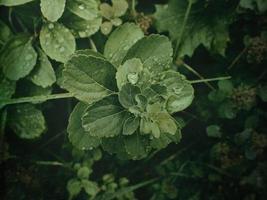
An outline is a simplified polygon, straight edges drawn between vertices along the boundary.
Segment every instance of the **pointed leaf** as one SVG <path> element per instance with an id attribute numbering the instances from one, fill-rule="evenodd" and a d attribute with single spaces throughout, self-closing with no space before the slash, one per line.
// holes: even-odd
<path id="1" fill-rule="evenodd" d="M 70 92 L 74 94 L 74 96 L 80 100 L 85 102 L 90 103 L 97 101 L 111 94 L 116 90 L 115 75 L 116 72 L 114 67 L 107 61 L 101 58 L 94 57 L 94 56 L 79 55 L 74 54 L 71 58 L 65 65 L 65 68 L 63 72 L 63 87 Z"/>
<path id="2" fill-rule="evenodd" d="M 107 97 L 93 104 L 92 106 L 88 107 L 83 116 L 82 119 L 83 128 L 87 131 L 88 131 L 90 135 L 95 136 L 100 138 L 103 137 L 113 137 L 117 135 L 120 135 L 122 131 L 124 121 L 128 115 L 127 111 L 122 107 L 121 107 L 119 103 L 116 95 L 112 95 L 112 96 Z"/>
<path id="3" fill-rule="evenodd" d="M 131 47 L 134 44 L 140 39 L 144 36 L 144 35 L 141 29 L 136 25 L 132 23 L 126 23 L 116 29 L 109 37 L 105 45 L 104 54 L 106 58 L 110 61 L 117 67 L 120 65 L 125 56 L 127 52 Z"/>

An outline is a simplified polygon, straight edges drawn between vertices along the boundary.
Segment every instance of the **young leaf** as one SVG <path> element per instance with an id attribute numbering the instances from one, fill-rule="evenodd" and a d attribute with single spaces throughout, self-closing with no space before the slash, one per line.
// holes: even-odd
<path id="1" fill-rule="evenodd" d="M 52 22 L 56 22 L 62 15 L 64 11 L 65 7 L 66 0 L 41 0 L 40 7 L 41 7 L 41 11 L 44 17 L 50 21 Z"/>
<path id="2" fill-rule="evenodd" d="M 127 60 L 124 64 L 119 66 L 116 75 L 117 85 L 120 91 L 124 85 L 128 83 L 135 85 L 138 82 L 140 74 L 141 73 L 143 69 L 143 65 L 140 59 L 138 59 L 134 58 L 134 59 Z"/>
<path id="3" fill-rule="evenodd" d="M 0 5 L 9 6 L 15 6 L 24 4 L 35 0 L 0 0 Z"/>
<path id="4" fill-rule="evenodd" d="M 139 58 L 143 63 L 150 58 L 153 58 L 159 62 L 164 64 L 165 65 L 171 63 L 172 59 L 173 52 L 172 45 L 168 38 L 166 36 L 158 35 L 151 35 L 143 38 L 138 41 L 131 47 L 127 53 L 126 58 L 125 56 L 124 61 L 134 58 Z"/>
<path id="5" fill-rule="evenodd" d="M 56 82 L 56 76 L 53 68 L 49 60 L 44 52 L 40 49 L 38 49 L 39 57 L 39 61 L 37 65 L 31 73 L 29 79 L 35 84 L 44 88 L 51 86 L 52 84 Z"/>
<path id="6" fill-rule="evenodd" d="M 129 108 L 136 105 L 137 103 L 135 99 L 135 97 L 136 95 L 141 93 L 141 91 L 139 87 L 135 86 L 132 85 L 128 83 L 129 84 L 125 84 L 121 89 L 118 95 L 119 99 L 120 102 L 123 107 L 128 108 Z"/>
<path id="7" fill-rule="evenodd" d="M 139 127 L 140 123 L 140 119 L 137 117 L 133 115 L 132 115 L 128 117 L 125 121 L 123 125 L 123 133 L 121 134 L 126 135 L 131 135 L 136 132 Z"/>
<path id="8" fill-rule="evenodd" d="M 10 39 L 13 34 L 10 29 L 5 23 L 0 20 L 0 50 L 2 46 Z"/>
<path id="9" fill-rule="evenodd" d="M 162 73 L 163 79 L 161 83 L 162 84 L 167 87 L 168 96 L 169 96 L 168 100 L 166 105 L 168 112 L 173 113 L 183 110 L 189 106 L 192 102 L 194 97 L 194 90 L 190 83 L 188 83 L 184 76 L 177 72 L 172 71 L 169 71 Z"/>
<path id="10" fill-rule="evenodd" d="M 68 199 L 71 199 L 76 196 L 81 192 L 82 186 L 80 181 L 76 179 L 70 179 L 67 184 L 67 189 L 69 193 L 70 198 Z"/>
<path id="11" fill-rule="evenodd" d="M 98 4 L 96 0 L 71 0 L 67 1 L 67 9 L 71 12 L 80 17 L 86 20 L 92 20 L 98 17 Z"/>
<path id="12" fill-rule="evenodd" d="M 83 179 L 85 180 L 81 180 L 81 184 L 87 194 L 93 197 L 99 192 L 99 187 L 98 189 L 97 183 L 87 180 Z"/>
<path id="13" fill-rule="evenodd" d="M 178 143 L 181 139 L 181 131 L 179 128 L 176 133 L 174 134 L 176 135 L 167 134 L 169 133 L 161 134 L 159 138 L 153 138 L 151 141 L 151 146 L 156 149 L 162 149 L 168 146 L 169 144 L 173 142 Z"/>
<path id="14" fill-rule="evenodd" d="M 12 81 L 4 77 L 4 74 L 3 76 L 1 69 L 0 71 L 0 99 L 8 99 L 12 97 L 12 96 L 15 92 L 16 86 L 16 82 L 14 81 Z"/>
<path id="15" fill-rule="evenodd" d="M 115 75 L 116 72 L 114 67 L 107 61 L 103 59 L 92 56 L 80 55 L 75 54 L 71 58 L 65 65 L 65 68 L 63 72 L 63 87 L 70 92 L 74 94 L 74 96 L 80 100 L 85 102 L 90 103 L 97 101 L 111 94 L 116 90 Z"/>
<path id="16" fill-rule="evenodd" d="M 121 107 L 119 103 L 116 95 L 111 95 L 99 101 L 88 107 L 83 116 L 82 119 L 83 128 L 87 131 L 88 131 L 90 135 L 95 136 L 100 138 L 103 137 L 113 137 L 117 135 L 120 135 L 122 131 L 124 120 L 127 118 L 128 114 L 126 110 L 122 107 Z"/>
<path id="17" fill-rule="evenodd" d="M 211 125 L 207 127 L 206 129 L 207 135 L 210 137 L 219 138 L 223 135 L 222 134 L 220 130 L 220 127 L 217 125 Z"/>
<path id="18" fill-rule="evenodd" d="M 85 109 L 89 106 L 81 102 L 77 104 L 71 114 L 69 119 L 69 123 L 67 129 L 69 139 L 73 146 L 74 146 L 78 149 L 83 150 L 87 150 L 99 146 L 100 142 L 99 138 L 91 136 L 89 133 L 84 130 L 82 126 L 82 122 L 81 118 L 85 110 Z"/>
<path id="19" fill-rule="evenodd" d="M 61 24 L 57 23 L 46 23 L 48 24 L 44 24 L 41 30 L 40 35 L 40 43 L 42 48 L 47 55 L 51 58 L 57 61 L 65 63 L 74 52 L 76 47 L 75 39 L 71 32 L 65 27 Z"/>
<path id="20" fill-rule="evenodd" d="M 126 23 L 116 29 L 109 37 L 105 45 L 104 53 L 105 57 L 117 67 L 120 65 L 125 56 L 127 52 L 131 47 L 134 44 L 140 39 L 145 36 L 144 35 L 142 31 L 137 25 L 130 23 Z"/>
<path id="21" fill-rule="evenodd" d="M 86 20 L 75 15 L 71 13 L 67 13 L 69 14 L 64 15 L 63 21 L 66 26 L 71 30 L 76 38 L 82 38 L 89 37 L 94 34 L 98 31 L 100 27 L 102 22 L 102 18 L 101 17 L 97 17 L 93 19 L 87 20 Z"/>
<path id="22" fill-rule="evenodd" d="M 186 1 L 182 1 L 170 0 L 168 6 L 160 5 L 156 5 L 156 12 L 155 16 L 156 20 L 156 26 L 159 32 L 169 31 L 172 40 L 180 42 L 178 45 L 178 56 L 182 57 L 186 55 L 191 56 L 196 48 L 201 44 L 205 46 L 208 50 L 213 49 L 217 53 L 224 55 L 226 46 L 229 39 L 228 28 L 231 23 L 233 14 L 236 7 L 235 2 L 226 2 L 223 0 L 214 1 L 210 1 L 206 2 L 205 0 L 194 1 L 190 0 Z M 188 13 L 187 20 L 184 19 Z"/>
<path id="23" fill-rule="evenodd" d="M 114 12 L 114 17 L 119 17 L 123 16 L 126 12 L 128 8 L 128 4 L 126 0 L 112 0 L 112 5 Z"/>
<path id="24" fill-rule="evenodd" d="M 3 48 L 0 59 L 0 64 L 3 68 L 3 72 L 5 76 L 11 80 L 17 80 L 26 76 L 30 73 L 34 66 L 35 66 L 37 58 L 37 54 L 32 46 L 32 42 L 30 38 L 29 37 L 24 35 L 20 35 L 15 37 L 8 41 L 4 47 Z"/>
<path id="25" fill-rule="evenodd" d="M 91 172 L 92 172 L 88 167 L 84 166 L 80 168 L 79 168 L 77 172 L 77 177 L 81 179 L 88 179 Z"/>
<path id="26" fill-rule="evenodd" d="M 33 105 L 29 104 L 22 104 L 14 107 L 12 109 L 10 113 L 8 113 L 8 124 L 13 131 L 21 138 L 26 139 L 33 139 L 38 137 L 46 130 L 46 126 L 45 119 L 41 111 L 35 108 Z"/>

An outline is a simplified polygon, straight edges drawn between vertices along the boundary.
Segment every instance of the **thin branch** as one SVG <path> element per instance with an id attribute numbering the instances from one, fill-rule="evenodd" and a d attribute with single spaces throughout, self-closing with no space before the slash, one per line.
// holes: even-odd
<path id="1" fill-rule="evenodd" d="M 237 64 L 237 63 L 245 53 L 247 51 L 248 47 L 247 47 L 243 49 L 232 62 L 227 68 L 227 70 L 229 70 Z"/>
<path id="2" fill-rule="evenodd" d="M 90 45 L 92 50 L 96 52 L 98 52 L 98 51 L 94 42 L 90 37 L 89 39 Z"/>
<path id="3" fill-rule="evenodd" d="M 192 84 L 198 83 L 202 83 L 205 82 L 203 83 L 215 81 L 226 80 L 231 78 L 231 76 L 225 76 L 227 77 L 223 77 L 211 78 L 207 79 L 193 80 L 188 81 Z"/>

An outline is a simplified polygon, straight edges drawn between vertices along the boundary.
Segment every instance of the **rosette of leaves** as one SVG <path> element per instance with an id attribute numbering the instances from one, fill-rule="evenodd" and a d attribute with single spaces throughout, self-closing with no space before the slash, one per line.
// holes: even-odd
<path id="1" fill-rule="evenodd" d="M 119 17 L 122 17 L 126 12 L 128 8 L 128 4 L 126 0 L 112 0 L 112 5 L 111 5 L 107 3 L 102 3 L 100 6 L 100 12 L 104 20 L 101 26 L 101 31 L 104 35 L 108 35 L 112 30 L 113 26 L 117 27 L 118 26 L 122 24 L 122 19 Z"/>
<path id="2" fill-rule="evenodd" d="M 69 138 L 72 144 L 80 149 L 91 149 L 101 145 L 103 149 L 111 153 L 115 153 L 122 158 L 140 159 L 144 157 L 153 149 L 160 149 L 165 147 L 172 142 L 178 142 L 181 137 L 181 126 L 172 116 L 172 114 L 183 110 L 189 106 L 193 100 L 194 92 L 193 88 L 183 75 L 171 69 L 173 51 L 171 43 L 167 37 L 159 35 L 151 35 L 145 38 L 142 31 L 137 25 L 126 23 L 113 32 L 105 45 L 104 55 L 88 50 L 77 51 L 68 61 L 64 66 L 63 75 L 63 87 L 74 95 L 81 102 L 77 104 L 70 117 L 68 128 Z"/>

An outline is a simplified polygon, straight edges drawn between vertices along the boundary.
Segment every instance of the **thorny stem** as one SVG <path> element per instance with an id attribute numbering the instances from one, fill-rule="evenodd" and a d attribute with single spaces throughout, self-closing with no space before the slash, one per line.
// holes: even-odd
<path id="1" fill-rule="evenodd" d="M 0 104 L 3 105 L 19 104 L 22 103 L 36 103 L 49 100 L 57 99 L 70 98 L 74 97 L 75 96 L 71 93 L 62 93 L 60 94 L 44 95 L 40 96 L 24 97 L 13 99 L 0 99 Z"/>
<path id="2" fill-rule="evenodd" d="M 205 80 L 205 78 L 199 73 L 190 66 L 187 64 L 183 62 L 183 66 L 188 70 L 194 74 L 198 77 L 203 80 Z M 215 89 L 211 84 L 206 81 L 202 81 L 212 90 L 216 90 Z"/>
<path id="3" fill-rule="evenodd" d="M 205 79 L 197 80 L 193 80 L 189 81 L 191 84 L 207 82 L 216 81 L 222 80 L 226 80 L 231 78 L 231 76 L 227 76 L 225 77 L 221 77 L 213 78 Z"/>
<path id="4" fill-rule="evenodd" d="M 237 65 L 236 64 L 244 54 L 247 50 L 249 48 L 247 47 L 243 49 L 232 62 L 228 67 L 227 70 L 230 70 L 233 66 Z"/>
<path id="5" fill-rule="evenodd" d="M 175 52 L 174 54 L 177 58 L 178 56 L 177 54 L 178 50 L 178 49 L 180 45 L 184 31 L 185 27 L 186 24 L 191 10 L 193 3 L 193 1 L 191 0 L 189 0 L 188 3 L 187 9 L 185 15 L 182 25 L 179 37 L 177 40 L 176 46 L 175 48 Z"/>

